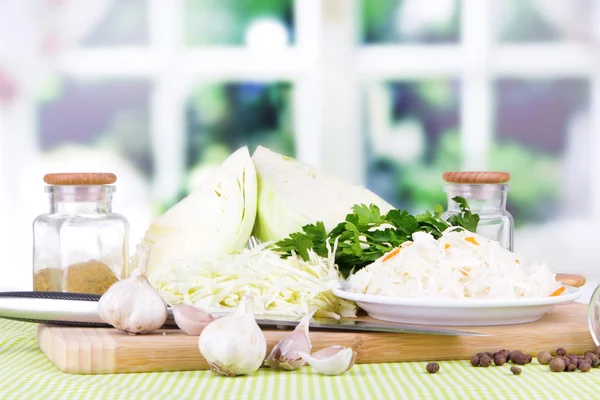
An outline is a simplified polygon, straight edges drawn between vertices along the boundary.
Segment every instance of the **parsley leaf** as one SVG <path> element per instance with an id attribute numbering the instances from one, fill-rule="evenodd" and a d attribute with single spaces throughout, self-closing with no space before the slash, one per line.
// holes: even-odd
<path id="1" fill-rule="evenodd" d="M 427 211 L 423 214 L 411 215 L 407 210 L 392 209 L 384 216 L 376 205 L 359 204 L 354 206 L 351 213 L 346 216 L 345 221 L 341 222 L 328 233 L 322 221 L 302 227 L 302 232 L 292 233 L 289 237 L 275 243 L 275 249 L 284 257 L 290 256 L 293 251 L 305 260 L 309 259 L 308 250 L 312 249 L 320 256 L 327 256 L 327 242 L 332 246 L 338 240 L 338 245 L 335 258 L 341 272 L 346 276 L 354 269 L 359 269 L 376 260 L 386 253 L 406 242 L 412 240 L 412 234 L 416 232 L 428 232 L 436 239 L 442 236 L 443 232 L 451 226 L 455 226 L 475 232 L 479 221 L 479 215 L 472 213 L 466 199 L 455 196 L 452 200 L 459 204 L 461 212 L 451 217 L 446 221 L 442 217 L 443 207 L 439 205 L 435 206 L 433 212 Z"/>

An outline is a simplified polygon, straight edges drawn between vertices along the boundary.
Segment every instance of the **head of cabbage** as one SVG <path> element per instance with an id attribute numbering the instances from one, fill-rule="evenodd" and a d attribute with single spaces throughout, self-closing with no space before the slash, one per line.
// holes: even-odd
<path id="1" fill-rule="evenodd" d="M 355 204 L 376 204 L 384 214 L 394 207 L 366 188 L 349 184 L 335 177 L 306 164 L 259 146 L 251 158 L 257 171 L 258 183 L 258 206 L 253 235 L 263 241 L 278 241 L 292 233 L 301 231 L 304 225 L 322 221 L 328 232 L 345 219 Z"/>

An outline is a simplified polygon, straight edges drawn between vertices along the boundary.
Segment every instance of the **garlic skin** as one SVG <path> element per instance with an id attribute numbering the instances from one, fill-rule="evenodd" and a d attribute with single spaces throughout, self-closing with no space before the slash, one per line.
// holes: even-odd
<path id="1" fill-rule="evenodd" d="M 338 375 L 346 372 L 352 368 L 356 360 L 357 353 L 353 349 L 342 346 L 332 346 L 321 350 L 311 355 L 307 353 L 301 353 L 302 358 L 314 369 L 318 372 L 325 375 Z"/>
<path id="2" fill-rule="evenodd" d="M 256 322 L 252 310 L 252 298 L 244 296 L 234 313 L 217 319 L 207 325 L 200 335 L 198 343 L 199 349 L 202 355 L 208 362 L 212 371 L 218 374 L 231 377 L 253 373 L 258 370 L 263 363 L 267 348 L 265 336 Z"/>
<path id="3" fill-rule="evenodd" d="M 146 334 L 161 328 L 167 320 L 167 306 L 159 293 L 150 284 L 146 276 L 144 274 L 119 281 L 113 284 L 100 299 L 98 306 L 99 315 L 102 321 L 130 334 Z"/>
<path id="4" fill-rule="evenodd" d="M 316 309 L 304 316 L 291 334 L 276 344 L 265 361 L 265 365 L 274 368 L 281 368 L 287 370 L 294 370 L 303 366 L 306 362 L 298 353 L 310 353 L 312 346 L 309 336 L 309 327 L 310 321 L 317 309 Z"/>
<path id="5" fill-rule="evenodd" d="M 182 331 L 191 336 L 199 336 L 203 330 L 210 322 L 214 321 L 214 317 L 209 313 L 190 305 L 177 304 L 170 306 L 172 310 L 174 318 L 176 324 Z"/>

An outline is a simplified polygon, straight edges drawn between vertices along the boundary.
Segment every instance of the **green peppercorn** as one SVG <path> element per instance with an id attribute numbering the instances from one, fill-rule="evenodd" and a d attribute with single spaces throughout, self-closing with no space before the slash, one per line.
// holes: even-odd
<path id="1" fill-rule="evenodd" d="M 479 356 L 475 355 L 472 355 L 470 358 L 470 362 L 472 366 L 477 367 L 479 364 Z"/>
<path id="2" fill-rule="evenodd" d="M 428 373 L 433 374 L 438 372 L 440 368 L 438 363 L 434 362 L 431 362 L 426 365 L 426 369 Z"/>
<path id="3" fill-rule="evenodd" d="M 560 357 L 554 357 L 549 363 L 549 367 L 552 372 L 563 372 L 565 368 L 565 364 L 562 358 Z"/>
<path id="4" fill-rule="evenodd" d="M 515 375 L 520 375 L 522 371 L 521 368 L 515 366 L 511 366 L 510 371 Z"/>
<path id="5" fill-rule="evenodd" d="M 556 351 L 556 355 L 559 356 L 563 357 L 567 355 L 566 349 L 562 348 L 558 348 Z"/>
<path id="6" fill-rule="evenodd" d="M 542 351 L 538 353 L 537 358 L 538 362 L 542 365 L 548 365 L 552 358 L 551 354 L 547 351 Z"/>

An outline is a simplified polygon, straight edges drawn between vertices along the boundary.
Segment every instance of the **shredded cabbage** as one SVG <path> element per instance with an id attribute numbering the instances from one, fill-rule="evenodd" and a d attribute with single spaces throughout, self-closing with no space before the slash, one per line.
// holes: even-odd
<path id="1" fill-rule="evenodd" d="M 341 299 L 332 294 L 332 290 L 340 286 L 340 277 L 331 248 L 329 257 L 323 258 L 310 251 L 310 260 L 306 261 L 296 255 L 283 259 L 268 247 L 273 243 L 259 243 L 252 239 L 248 247 L 235 254 L 218 257 L 205 257 L 192 260 L 181 260 L 170 263 L 169 267 L 151 271 L 148 276 L 150 282 L 161 294 L 165 301 L 170 304 L 188 304 L 197 306 L 209 312 L 220 312 L 235 308 L 243 295 L 249 291 L 255 296 L 254 311 L 257 316 L 280 316 L 300 318 L 316 306 L 318 310 L 315 316 L 335 318 L 356 316 L 356 306 L 353 302 Z"/>
<path id="2" fill-rule="evenodd" d="M 413 234 L 413 241 L 403 243 L 398 249 L 388 253 L 348 278 L 345 289 L 353 292 L 374 295 L 414 298 L 469 299 L 505 299 L 536 298 L 548 296 L 561 286 L 555 279 L 555 275 L 544 264 L 535 264 L 525 267 L 523 261 L 518 255 L 503 248 L 500 244 L 468 231 L 450 228 L 437 240 L 426 232 L 417 232 Z"/>

